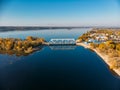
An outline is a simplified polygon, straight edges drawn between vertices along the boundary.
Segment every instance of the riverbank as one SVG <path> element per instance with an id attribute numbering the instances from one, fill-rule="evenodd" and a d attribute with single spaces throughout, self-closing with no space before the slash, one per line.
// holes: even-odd
<path id="1" fill-rule="evenodd" d="M 94 51 L 95 51 L 97 55 L 99 55 L 110 68 L 110 70 L 112 65 L 109 61 L 110 58 L 106 55 L 104 53 L 100 53 L 97 49 L 92 49 L 90 46 L 83 43 L 76 43 L 76 45 L 80 46 L 84 46 L 82 47 L 90 49 Z M 118 69 L 113 68 L 112 70 L 118 75 L 120 76 L 120 70 Z"/>
<path id="2" fill-rule="evenodd" d="M 37 37 L 27 36 L 26 39 L 14 38 L 0 38 L 0 54 L 6 54 L 13 55 L 14 54 L 18 56 L 27 55 L 28 55 L 40 49 L 38 47 L 43 45 L 46 44 L 46 41 L 42 38 Z"/>

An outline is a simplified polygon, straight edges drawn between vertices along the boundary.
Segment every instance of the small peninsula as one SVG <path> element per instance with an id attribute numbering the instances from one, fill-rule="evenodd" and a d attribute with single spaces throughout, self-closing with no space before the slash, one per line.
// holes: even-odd
<path id="1" fill-rule="evenodd" d="M 92 29 L 92 30 L 85 33 L 76 40 L 76 44 L 79 45 L 84 46 L 82 47 L 88 48 L 94 51 L 107 63 L 111 70 L 112 70 L 118 74 L 120 77 L 120 29 L 107 29 L 101 28 L 103 29 L 97 28 L 96 28 Z"/>
<path id="2" fill-rule="evenodd" d="M 18 38 L 0 38 L 0 54 L 5 54 L 14 55 L 14 54 L 18 56 L 27 55 L 28 55 L 33 52 L 39 50 L 39 48 L 37 47 L 42 46 L 42 44 L 46 41 L 42 38 L 29 36 L 27 37 L 25 37 L 27 38 L 23 40 Z"/>

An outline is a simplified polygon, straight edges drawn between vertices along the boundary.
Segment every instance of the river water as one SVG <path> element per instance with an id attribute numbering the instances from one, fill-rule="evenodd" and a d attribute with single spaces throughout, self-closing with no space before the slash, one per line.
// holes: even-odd
<path id="1" fill-rule="evenodd" d="M 51 90 L 49 89 L 56 90 L 120 90 L 120 78 L 116 75 L 110 71 L 108 67 L 104 62 L 96 53 L 89 50 L 81 46 L 44 46 L 38 51 L 31 54 L 27 56 L 18 56 L 20 57 L 13 55 L 12 56 L 5 54 L 0 54 L 0 90 Z M 77 39 L 80 35 L 91 29 L 84 29 L 80 28 L 82 29 L 74 29 L 66 30 L 68 29 L 42 30 L 24 31 L 4 32 L 0 32 L 0 37 L 11 37 L 20 38 L 24 39 L 27 36 L 43 37 L 44 38 L 48 41 L 52 38 L 73 38 Z"/>

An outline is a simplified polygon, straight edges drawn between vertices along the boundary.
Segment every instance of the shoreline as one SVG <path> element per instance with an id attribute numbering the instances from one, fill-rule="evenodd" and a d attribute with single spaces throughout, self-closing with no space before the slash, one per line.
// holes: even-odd
<path id="1" fill-rule="evenodd" d="M 84 46 L 82 47 L 87 48 L 92 50 L 99 56 L 100 56 L 103 60 L 109 67 L 110 69 L 111 63 L 110 64 L 109 59 L 107 55 L 102 55 L 99 51 L 98 53 L 97 49 L 93 49 L 89 47 L 91 46 L 86 45 L 83 43 L 76 43 L 77 46 Z M 120 70 L 118 69 L 112 69 L 119 77 L 120 75 Z"/>

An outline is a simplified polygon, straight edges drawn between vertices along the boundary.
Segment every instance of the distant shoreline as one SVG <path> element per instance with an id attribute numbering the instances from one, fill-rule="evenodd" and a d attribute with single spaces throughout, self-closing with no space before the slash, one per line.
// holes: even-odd
<path id="1" fill-rule="evenodd" d="M 101 26 L 97 27 L 98 26 L 0 26 L 0 32 L 4 32 L 13 31 L 20 31 L 33 30 L 49 30 L 54 29 L 52 30 L 57 29 L 69 29 L 67 30 L 76 29 L 86 28 L 85 29 L 91 28 L 94 29 L 92 28 L 102 29 L 100 28 L 107 29 L 117 29 L 115 30 L 120 29 L 120 27 L 114 27 L 110 26 L 110 27 Z"/>
<path id="2" fill-rule="evenodd" d="M 59 29 L 57 30 L 64 29 L 68 30 L 75 29 L 92 29 L 89 27 L 14 27 L 10 26 L 12 27 L 0 27 L 0 32 L 4 32 L 15 31 L 30 31 L 37 30 L 35 31 L 42 30 L 54 30 Z"/>
<path id="3" fill-rule="evenodd" d="M 111 66 L 111 62 L 110 64 L 109 59 L 107 55 L 104 55 L 97 51 L 99 50 L 90 48 L 90 46 L 86 45 L 83 43 L 76 43 L 76 45 L 80 46 L 84 46 L 82 47 L 87 48 L 93 50 L 95 52 L 96 52 L 97 55 L 101 57 L 106 64 L 110 67 Z M 120 70 L 116 69 L 112 69 L 119 77 L 120 75 Z"/>

